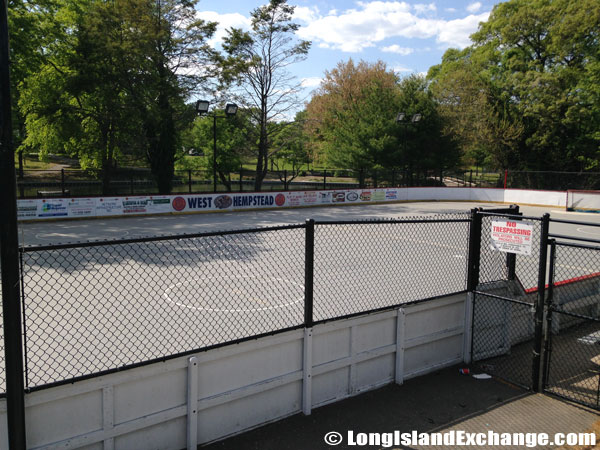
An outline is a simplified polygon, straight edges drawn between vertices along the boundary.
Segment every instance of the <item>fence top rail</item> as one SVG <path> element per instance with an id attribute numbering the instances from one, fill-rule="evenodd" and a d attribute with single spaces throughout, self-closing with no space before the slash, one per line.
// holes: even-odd
<path id="1" fill-rule="evenodd" d="M 560 219 L 555 219 L 551 218 L 550 221 L 552 222 L 568 224 L 578 225 L 594 227 L 600 227 L 600 223 L 592 223 L 588 222 L 576 221 Z"/>
<path id="2" fill-rule="evenodd" d="M 390 224 L 399 224 L 422 223 L 453 223 L 457 222 L 466 223 L 472 220 L 468 217 L 463 218 L 432 219 L 382 219 L 338 221 L 315 221 L 315 225 L 367 225 Z"/>
<path id="3" fill-rule="evenodd" d="M 588 242 L 596 244 L 600 244 L 600 240 L 594 239 L 575 237 L 563 235 L 552 234 L 550 233 L 548 238 L 559 239 L 566 239 L 575 241 Z M 580 244 L 573 242 L 556 241 L 556 245 L 568 247 L 580 248 L 587 249 L 596 250 L 600 250 L 600 246 L 594 246 L 590 245 Z"/>
<path id="4" fill-rule="evenodd" d="M 500 217 L 511 218 L 517 220 L 521 220 L 526 219 L 524 220 L 542 221 L 543 219 L 539 217 L 527 216 L 526 216 L 511 214 L 492 212 L 481 211 L 477 211 L 476 213 L 481 215 L 495 217 Z"/>
<path id="5" fill-rule="evenodd" d="M 171 241 L 187 239 L 211 237 L 231 235 L 259 233 L 275 231 L 306 228 L 306 224 L 292 224 L 286 225 L 256 228 L 219 231 L 176 235 L 152 236 L 128 239 L 105 241 L 97 241 L 81 242 L 35 246 L 19 247 L 20 253 L 31 253 L 41 251 L 93 247 L 121 245 L 149 242 L 167 241 Z"/>

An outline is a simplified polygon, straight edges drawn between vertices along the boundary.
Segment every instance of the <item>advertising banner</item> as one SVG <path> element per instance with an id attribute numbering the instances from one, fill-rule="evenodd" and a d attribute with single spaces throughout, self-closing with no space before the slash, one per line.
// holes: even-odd
<path id="1" fill-rule="evenodd" d="M 322 191 L 302 191 L 243 193 L 187 194 L 156 196 L 98 197 L 18 200 L 18 216 L 20 220 L 31 220 L 51 218 L 76 218 L 154 214 L 181 213 L 212 211 L 228 211 L 323 205 L 331 205 L 393 201 L 397 201 L 399 197 L 397 189 L 383 189 L 353 189 Z"/>

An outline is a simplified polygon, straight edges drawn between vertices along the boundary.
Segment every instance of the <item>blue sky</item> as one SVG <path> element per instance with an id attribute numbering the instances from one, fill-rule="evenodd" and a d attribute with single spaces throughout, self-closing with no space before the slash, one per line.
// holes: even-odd
<path id="1" fill-rule="evenodd" d="M 346 61 L 350 58 L 372 62 L 382 60 L 400 75 L 426 72 L 430 66 L 440 63 L 444 51 L 450 47 L 463 48 L 470 44 L 469 35 L 477 30 L 479 22 L 486 21 L 495 2 L 483 0 L 452 1 L 438 0 L 433 2 L 421 1 L 386 1 L 296 0 L 287 2 L 296 6 L 295 21 L 302 27 L 297 31 L 300 38 L 312 41 L 312 46 L 306 61 L 294 65 L 289 70 L 303 82 L 307 93 L 316 88 L 325 71 L 334 68 L 339 61 Z M 250 11 L 266 2 L 250 0 L 200 0 L 197 8 L 202 18 L 220 23 L 213 45 L 217 45 L 226 28 L 233 27 L 248 28 Z"/>

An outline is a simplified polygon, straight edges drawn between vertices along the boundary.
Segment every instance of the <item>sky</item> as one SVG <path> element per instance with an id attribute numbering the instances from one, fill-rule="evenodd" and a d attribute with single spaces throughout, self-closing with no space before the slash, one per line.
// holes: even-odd
<path id="1" fill-rule="evenodd" d="M 347 60 L 375 62 L 381 60 L 401 76 L 413 73 L 425 73 L 433 65 L 439 64 L 444 53 L 449 48 L 463 48 L 470 45 L 469 35 L 476 31 L 480 22 L 486 21 L 496 0 L 439 0 L 427 3 L 422 1 L 398 1 L 288 0 L 288 4 L 296 6 L 294 19 L 300 26 L 297 34 L 302 39 L 311 41 L 312 45 L 306 60 L 290 67 L 290 71 L 301 81 L 305 89 L 304 95 L 309 97 L 311 92 L 317 88 L 326 71 L 334 68 L 338 62 Z M 234 27 L 248 29 L 250 12 L 267 1 L 263 0 L 200 0 L 197 7 L 201 18 L 220 23 L 211 45 L 218 46 L 227 28 Z"/>

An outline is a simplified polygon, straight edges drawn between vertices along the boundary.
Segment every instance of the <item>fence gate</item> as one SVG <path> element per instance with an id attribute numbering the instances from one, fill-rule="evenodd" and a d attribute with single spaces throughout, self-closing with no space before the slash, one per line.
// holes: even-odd
<path id="1" fill-rule="evenodd" d="M 552 219 L 547 214 L 542 219 L 521 216 L 516 208 L 505 210 L 473 211 L 469 264 L 469 290 L 473 299 L 472 321 L 471 361 L 474 368 L 528 389 L 547 392 L 600 410 L 600 240 L 582 236 L 600 235 L 600 224 Z M 511 227 L 513 234 L 520 237 L 510 240 Z M 559 230 L 567 230 L 565 234 L 560 234 Z M 530 239 L 529 244 L 524 237 L 528 235 Z"/>
<path id="2" fill-rule="evenodd" d="M 600 240 L 575 238 L 550 234 L 550 281 L 546 303 L 547 307 L 544 355 L 543 387 L 545 391 L 600 410 L 600 245 Z M 590 231 L 589 235 L 600 234 L 600 226 L 587 224 L 578 231 Z"/>
<path id="3" fill-rule="evenodd" d="M 539 283 L 540 273 L 545 277 L 546 265 L 540 262 L 546 260 L 543 250 L 547 247 L 541 243 L 547 240 L 547 216 L 543 219 L 523 217 L 515 206 L 507 210 L 474 211 L 471 234 L 472 239 L 469 286 L 473 301 L 471 358 L 474 368 L 525 388 L 537 390 L 536 380 L 540 378 L 534 367 L 539 367 L 540 342 L 542 319 L 538 306 L 544 293 L 544 283 Z"/>

